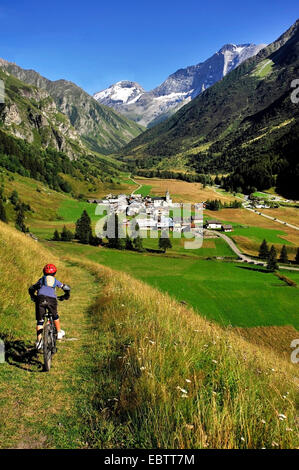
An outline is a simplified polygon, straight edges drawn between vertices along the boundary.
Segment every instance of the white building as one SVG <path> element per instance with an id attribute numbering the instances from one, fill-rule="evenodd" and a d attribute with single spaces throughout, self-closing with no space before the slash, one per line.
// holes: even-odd
<path id="1" fill-rule="evenodd" d="M 206 222 L 206 228 L 209 229 L 221 229 L 222 227 L 222 226 L 221 222 L 220 222 L 216 220 L 211 220 Z"/>

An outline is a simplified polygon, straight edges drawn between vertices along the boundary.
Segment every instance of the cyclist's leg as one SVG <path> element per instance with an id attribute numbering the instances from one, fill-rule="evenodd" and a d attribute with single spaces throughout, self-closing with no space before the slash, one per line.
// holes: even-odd
<path id="1" fill-rule="evenodd" d="M 45 308 L 42 304 L 41 306 L 41 298 L 38 297 L 36 301 L 36 319 L 37 323 L 36 327 L 37 337 L 37 344 L 39 345 L 42 339 L 43 326 L 44 324 Z"/>
<path id="2" fill-rule="evenodd" d="M 53 316 L 54 322 L 57 332 L 57 333 L 61 332 L 60 320 L 57 308 L 57 300 L 53 298 L 52 297 L 49 301 L 49 309 L 51 312 Z"/>

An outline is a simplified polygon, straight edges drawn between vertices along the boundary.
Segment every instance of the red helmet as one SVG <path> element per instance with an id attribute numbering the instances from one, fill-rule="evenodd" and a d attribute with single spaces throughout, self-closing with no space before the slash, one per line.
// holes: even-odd
<path id="1" fill-rule="evenodd" d="M 57 270 L 56 266 L 53 264 L 47 264 L 43 269 L 44 276 L 45 275 L 51 275 L 56 274 Z"/>

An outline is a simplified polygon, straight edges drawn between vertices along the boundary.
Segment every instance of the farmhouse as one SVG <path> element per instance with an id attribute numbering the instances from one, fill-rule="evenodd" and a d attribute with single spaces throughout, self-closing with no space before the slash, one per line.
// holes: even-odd
<path id="1" fill-rule="evenodd" d="M 222 225 L 222 230 L 225 232 L 232 232 L 233 228 L 232 229 L 232 225 L 225 224 L 227 225 Z"/>
<path id="2" fill-rule="evenodd" d="M 209 220 L 211 221 L 207 221 L 205 227 L 208 229 L 221 229 L 222 227 L 222 226 L 221 222 L 220 222 L 216 220 Z"/>

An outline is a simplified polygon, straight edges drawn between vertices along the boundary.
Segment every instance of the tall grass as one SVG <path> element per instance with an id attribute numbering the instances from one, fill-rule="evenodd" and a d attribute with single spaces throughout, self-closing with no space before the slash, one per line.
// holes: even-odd
<path id="1" fill-rule="evenodd" d="M 35 323 L 34 305 L 31 301 L 28 292 L 28 287 L 37 281 L 42 275 L 42 268 L 47 263 L 54 263 L 58 268 L 58 279 L 61 278 L 65 282 L 69 282 L 69 275 L 58 258 L 42 247 L 39 243 L 35 242 L 29 237 L 19 232 L 0 221 L 0 323 L 1 327 L 0 332 L 2 337 L 12 337 L 31 333 Z"/>
<path id="2" fill-rule="evenodd" d="M 280 358 L 273 352 L 248 343 L 230 329 L 222 329 L 166 295 L 133 278 L 81 258 L 69 260 L 81 268 L 82 273 L 89 271 L 97 282 L 98 293 L 90 308 L 88 341 L 84 343 L 78 366 L 83 385 L 74 391 L 79 407 L 71 409 L 72 419 L 68 418 L 73 428 L 86 438 L 78 440 L 89 447 L 186 448 L 298 448 L 298 403 L 296 397 L 298 382 L 296 366 Z M 39 278 L 44 263 L 53 262 L 59 267 L 59 278 L 66 282 L 71 282 L 63 259 L 55 257 L 40 244 L 0 222 L 0 332 L 2 337 L 31 337 L 34 324 L 34 309 L 27 292 L 28 286 Z M 89 295 L 82 286 L 78 296 Z"/>
<path id="3" fill-rule="evenodd" d="M 96 391 L 91 401 L 94 415 L 89 408 L 88 421 L 90 430 L 88 439 L 93 447 L 191 448 L 292 448 L 299 445 L 296 423 L 296 389 L 295 366 L 279 358 L 276 354 L 248 343 L 230 329 L 225 330 L 201 318 L 198 314 L 141 282 L 93 263 L 84 263 L 85 267 L 96 276 L 102 288 L 102 294 L 92 306 L 91 319 L 93 330 L 90 351 L 94 362 L 93 379 L 96 383 Z"/>

